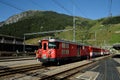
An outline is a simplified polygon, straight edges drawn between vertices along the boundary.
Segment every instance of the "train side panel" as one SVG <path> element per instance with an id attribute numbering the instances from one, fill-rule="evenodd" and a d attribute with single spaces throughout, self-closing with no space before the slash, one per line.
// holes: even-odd
<path id="1" fill-rule="evenodd" d="M 92 47 L 89 46 L 81 46 L 80 49 L 80 54 L 81 58 L 86 59 L 86 58 L 90 58 L 91 52 L 90 48 Z"/>
<path id="2" fill-rule="evenodd" d="M 76 57 L 80 56 L 80 52 L 77 51 L 79 50 L 77 46 L 78 45 L 72 44 L 71 44 L 60 42 L 59 45 L 60 49 L 56 51 L 56 56 L 57 54 L 56 58 L 59 60 L 63 60 L 74 59 Z"/>
<path id="3" fill-rule="evenodd" d="M 92 57 L 94 57 L 101 56 L 101 52 L 102 52 L 101 48 L 98 48 L 92 47 Z"/>
<path id="4" fill-rule="evenodd" d="M 105 54 L 109 54 L 107 50 L 103 49 L 90 46 L 83 45 L 79 44 L 79 46 L 77 43 L 64 41 L 58 40 L 54 40 L 55 39 L 51 40 L 43 40 L 41 41 L 41 45 L 42 47 L 38 49 L 38 51 L 36 53 L 36 57 L 42 62 L 56 62 L 60 63 L 59 62 L 68 60 L 69 61 L 79 59 L 80 61 L 81 57 L 83 59 L 89 59 L 93 57 L 100 56 Z"/>

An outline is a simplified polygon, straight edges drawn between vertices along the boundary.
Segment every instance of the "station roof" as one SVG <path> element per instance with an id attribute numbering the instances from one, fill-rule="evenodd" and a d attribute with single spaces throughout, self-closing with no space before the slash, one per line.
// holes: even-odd
<path id="1" fill-rule="evenodd" d="M 23 38 L 12 36 L 0 34 L 0 37 L 11 38 L 13 38 L 23 40 Z"/>

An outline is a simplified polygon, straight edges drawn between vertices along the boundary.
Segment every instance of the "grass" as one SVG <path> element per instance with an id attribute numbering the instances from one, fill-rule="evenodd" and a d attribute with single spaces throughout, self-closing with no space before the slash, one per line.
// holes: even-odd
<path id="1" fill-rule="evenodd" d="M 120 31 L 120 24 L 117 24 L 108 26 L 104 26 L 100 24 L 96 24 L 95 26 L 91 27 L 91 28 L 87 34 L 84 30 L 80 30 L 77 26 L 76 29 L 76 38 L 75 38 L 77 42 L 81 42 L 82 44 L 82 42 L 88 44 L 94 45 L 97 46 L 112 45 L 116 43 L 120 43 L 120 33 L 115 33 L 116 31 Z M 55 37 L 58 37 L 56 38 L 72 41 L 73 39 L 73 30 L 64 32 L 56 33 L 55 32 Z M 38 44 L 38 40 L 42 39 L 43 38 L 45 37 L 39 37 L 37 38 L 26 40 L 26 43 L 33 44 Z M 71 29 L 73 28 L 69 26 L 67 27 L 65 28 L 67 29 Z M 96 38 L 95 36 L 96 33 Z M 48 37 L 50 36 L 45 36 Z"/>

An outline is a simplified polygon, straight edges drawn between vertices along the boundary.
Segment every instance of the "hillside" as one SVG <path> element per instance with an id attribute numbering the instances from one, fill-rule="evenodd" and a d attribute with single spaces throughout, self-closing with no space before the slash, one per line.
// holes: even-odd
<path id="1" fill-rule="evenodd" d="M 86 26 L 82 25 L 84 24 L 81 25 L 81 21 L 80 20 L 76 21 L 76 38 L 75 38 L 77 42 L 88 44 L 90 45 L 103 47 L 104 46 L 108 46 L 112 45 L 116 43 L 120 43 L 120 33 L 115 33 L 119 31 L 120 31 L 120 22 L 118 22 L 120 18 L 118 18 L 120 16 L 117 16 L 117 19 L 116 17 L 114 17 L 110 18 L 112 19 L 106 18 L 101 19 L 87 22 L 90 24 Z M 66 32 L 56 33 L 55 36 L 61 39 L 69 40 L 72 41 L 73 39 L 73 31 L 68 31 Z M 33 43 L 34 41 L 34 44 L 37 44 L 37 42 L 40 38 L 41 40 L 41 37 L 33 39 L 32 39 L 25 41 L 28 43 Z M 71 29 L 72 27 L 73 26 L 70 26 L 66 27 L 66 29 Z M 83 21 L 83 23 L 85 22 L 87 21 Z M 115 20 L 113 21 L 112 21 L 111 20 Z M 108 24 L 103 24 L 106 23 Z M 91 26 L 93 27 L 88 27 Z M 112 22 L 110 23 L 110 21 Z"/>
<path id="2" fill-rule="evenodd" d="M 73 16 L 66 15 L 51 11 L 34 11 L 30 10 L 16 15 L 11 16 L 10 18 L 3 22 L 2 21 L 3 26 L 0 27 L 0 34 L 4 34 L 5 35 L 21 37 L 23 38 L 24 33 L 42 32 L 47 31 L 59 30 L 68 29 L 72 29 L 73 27 Z M 74 39 L 78 42 L 93 45 L 100 46 L 111 45 L 116 43 L 120 43 L 120 33 L 115 33 L 118 31 L 120 31 L 120 16 L 114 16 L 116 17 L 104 18 L 96 20 L 92 20 L 84 18 L 79 17 L 75 17 L 76 34 L 76 38 Z M 38 40 L 44 38 L 44 37 L 48 37 L 50 36 L 56 38 L 67 40 L 73 40 L 73 31 L 66 31 L 68 32 L 63 32 L 47 34 L 38 35 L 26 36 L 26 43 L 35 44 L 37 44 Z M 6 23 L 6 22 L 10 22 L 11 23 Z"/>
<path id="3" fill-rule="evenodd" d="M 95 25 L 92 27 L 91 28 L 89 32 L 93 33 L 95 35 L 90 37 L 93 39 L 95 39 L 95 41 L 88 42 L 91 44 L 100 45 L 98 46 L 112 45 L 116 43 L 120 43 L 120 33 L 115 33 L 118 31 L 120 31 L 120 16 L 114 16 L 116 17 L 105 18 L 98 20 L 97 21 L 96 25 Z"/>
<path id="4" fill-rule="evenodd" d="M 7 21 L 5 21 L 5 24 L 1 27 L 0 28 L 0 34 L 3 34 L 13 36 L 22 37 L 23 39 L 23 34 L 25 33 L 40 32 L 47 31 L 56 30 L 60 30 L 65 29 L 65 27 L 74 25 L 73 24 L 73 17 L 68 15 L 58 13 L 51 11 L 27 11 L 25 12 L 24 12 L 20 14 L 10 17 Z M 82 22 L 83 21 L 88 21 L 88 19 L 80 18 Z M 9 24 L 7 23 L 6 25 L 6 22 L 11 22 Z M 31 36 L 27 38 L 33 37 L 34 36 Z M 89 24 L 84 24 L 87 25 Z M 18 19 L 17 17 L 18 15 Z"/>

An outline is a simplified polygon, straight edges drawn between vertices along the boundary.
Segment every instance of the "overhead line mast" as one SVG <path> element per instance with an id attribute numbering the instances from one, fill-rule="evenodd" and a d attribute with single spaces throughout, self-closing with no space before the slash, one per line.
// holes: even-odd
<path id="1" fill-rule="evenodd" d="M 53 2 L 62 8 L 67 12 L 71 14 L 72 15 L 73 15 L 73 37 L 73 42 L 75 42 L 75 34 L 76 36 L 75 32 L 76 34 L 75 29 L 76 31 L 75 26 L 75 19 L 74 12 L 75 14 L 75 9 L 73 7 L 73 14 L 71 13 L 71 12 L 58 2 L 56 0 L 52 0 Z"/>
<path id="2" fill-rule="evenodd" d="M 75 18 L 75 14 L 74 16 L 75 12 L 75 8 L 73 4 L 73 42 L 75 42 L 76 35 L 76 31 Z"/>
<path id="3" fill-rule="evenodd" d="M 110 0 L 110 4 L 109 11 L 109 17 L 112 17 L 112 11 L 111 13 L 112 5 L 112 0 Z"/>
<path id="4" fill-rule="evenodd" d="M 83 14 L 83 17 L 84 15 L 87 19 L 88 17 L 84 14 L 86 13 L 83 13 L 83 12 L 77 4 L 72 0 L 71 0 L 72 4 L 76 6 L 77 9 L 78 7 L 78 9 L 81 14 Z"/>

